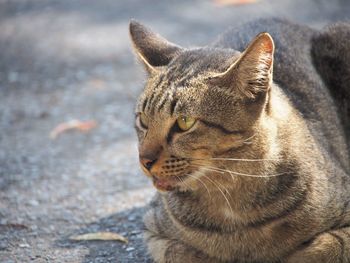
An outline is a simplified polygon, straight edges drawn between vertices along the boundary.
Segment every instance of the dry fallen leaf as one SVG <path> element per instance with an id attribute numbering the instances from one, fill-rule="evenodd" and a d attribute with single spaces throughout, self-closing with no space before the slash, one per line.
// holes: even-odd
<path id="1" fill-rule="evenodd" d="M 233 5 L 237 5 L 252 4 L 257 2 L 259 0 L 214 0 L 214 3 L 218 5 L 219 6 Z"/>
<path id="2" fill-rule="evenodd" d="M 104 80 L 96 78 L 92 79 L 91 78 L 88 82 L 88 85 L 96 89 L 102 89 L 106 87 L 106 84 Z"/>
<path id="3" fill-rule="evenodd" d="M 96 121 L 91 120 L 87 121 L 74 120 L 70 120 L 70 121 L 62 123 L 56 126 L 50 133 L 50 138 L 52 139 L 56 139 L 60 134 L 69 130 L 76 129 L 81 131 L 86 132 L 96 127 L 97 125 Z"/>
<path id="4" fill-rule="evenodd" d="M 120 241 L 126 243 L 128 243 L 128 240 L 124 237 L 116 233 L 108 232 L 98 232 L 94 233 L 90 233 L 74 236 L 73 236 L 69 238 L 70 240 L 81 241 L 99 240 L 110 241 Z"/>
<path id="5" fill-rule="evenodd" d="M 11 229 L 9 228 L 18 229 L 28 229 L 28 226 L 24 225 L 25 224 L 13 223 L 9 223 L 5 224 L 0 224 L 0 228 L 7 228 Z"/>

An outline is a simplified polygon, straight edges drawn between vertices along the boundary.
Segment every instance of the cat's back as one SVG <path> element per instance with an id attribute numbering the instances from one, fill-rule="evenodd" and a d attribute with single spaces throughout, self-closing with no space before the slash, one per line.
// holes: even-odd
<path id="1" fill-rule="evenodd" d="M 215 47 L 235 49 L 239 51 L 243 51 L 251 40 L 257 35 L 262 32 L 268 32 L 274 40 L 275 44 L 274 67 L 273 81 L 280 87 L 290 100 L 295 108 L 301 113 L 309 127 L 315 138 L 323 146 L 324 150 L 342 162 L 346 167 L 349 166 L 348 155 L 344 133 L 344 129 L 340 122 L 335 103 L 328 89 L 315 69 L 311 55 L 311 46 L 313 37 L 319 32 L 304 25 L 295 24 L 283 19 L 274 18 L 272 19 L 260 19 L 231 29 L 227 31 L 214 42 Z"/>

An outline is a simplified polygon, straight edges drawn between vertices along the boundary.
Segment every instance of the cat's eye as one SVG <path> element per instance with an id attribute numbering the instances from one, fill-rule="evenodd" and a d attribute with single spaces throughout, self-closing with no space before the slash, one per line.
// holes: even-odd
<path id="1" fill-rule="evenodd" d="M 196 120 L 193 118 L 186 116 L 181 116 L 177 118 L 177 124 L 179 128 L 183 131 L 186 131 L 193 127 L 194 123 L 195 125 Z"/>
<path id="2" fill-rule="evenodd" d="M 148 118 L 145 114 L 141 112 L 139 115 L 139 118 L 141 126 L 146 129 L 148 128 Z"/>

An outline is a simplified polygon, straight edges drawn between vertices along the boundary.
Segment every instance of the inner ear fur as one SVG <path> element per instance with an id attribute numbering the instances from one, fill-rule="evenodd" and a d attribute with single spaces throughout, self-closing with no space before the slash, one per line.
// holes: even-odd
<path id="1" fill-rule="evenodd" d="M 260 33 L 248 46 L 238 59 L 224 72 L 216 74 L 210 77 L 210 82 L 220 86 L 231 88 L 238 89 L 244 97 L 251 99 L 258 97 L 262 93 L 266 93 L 268 90 L 272 81 L 273 60 L 274 48 L 274 43 L 272 37 L 267 33 Z"/>
<path id="2" fill-rule="evenodd" d="M 129 25 L 129 29 L 130 35 L 133 45 L 135 52 L 140 60 L 144 65 L 148 73 L 154 72 L 158 70 L 157 68 L 169 64 L 169 62 L 183 50 L 182 48 L 166 40 L 166 39 L 155 33 L 145 26 L 135 20 L 131 20 Z"/>

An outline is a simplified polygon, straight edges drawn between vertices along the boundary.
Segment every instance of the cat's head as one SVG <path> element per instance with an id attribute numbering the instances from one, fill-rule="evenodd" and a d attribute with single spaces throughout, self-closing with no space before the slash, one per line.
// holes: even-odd
<path id="1" fill-rule="evenodd" d="M 157 190 L 177 190 L 177 186 L 190 187 L 190 181 L 206 173 L 212 169 L 221 169 L 217 166 L 210 166 L 213 161 L 229 157 L 242 158 L 256 155 L 250 145 L 252 137 L 259 128 L 261 117 L 268 109 L 269 93 L 272 80 L 272 75 L 274 44 L 269 34 L 265 33 L 260 34 L 251 42 L 243 53 L 234 50 L 207 47 L 201 48 L 186 49 L 171 43 L 139 23 L 132 20 L 130 24 L 130 33 L 135 52 L 147 71 L 148 78 L 143 92 L 139 97 L 136 107 L 136 129 L 139 141 L 139 155 L 141 167 L 146 175 L 152 178 Z"/>

